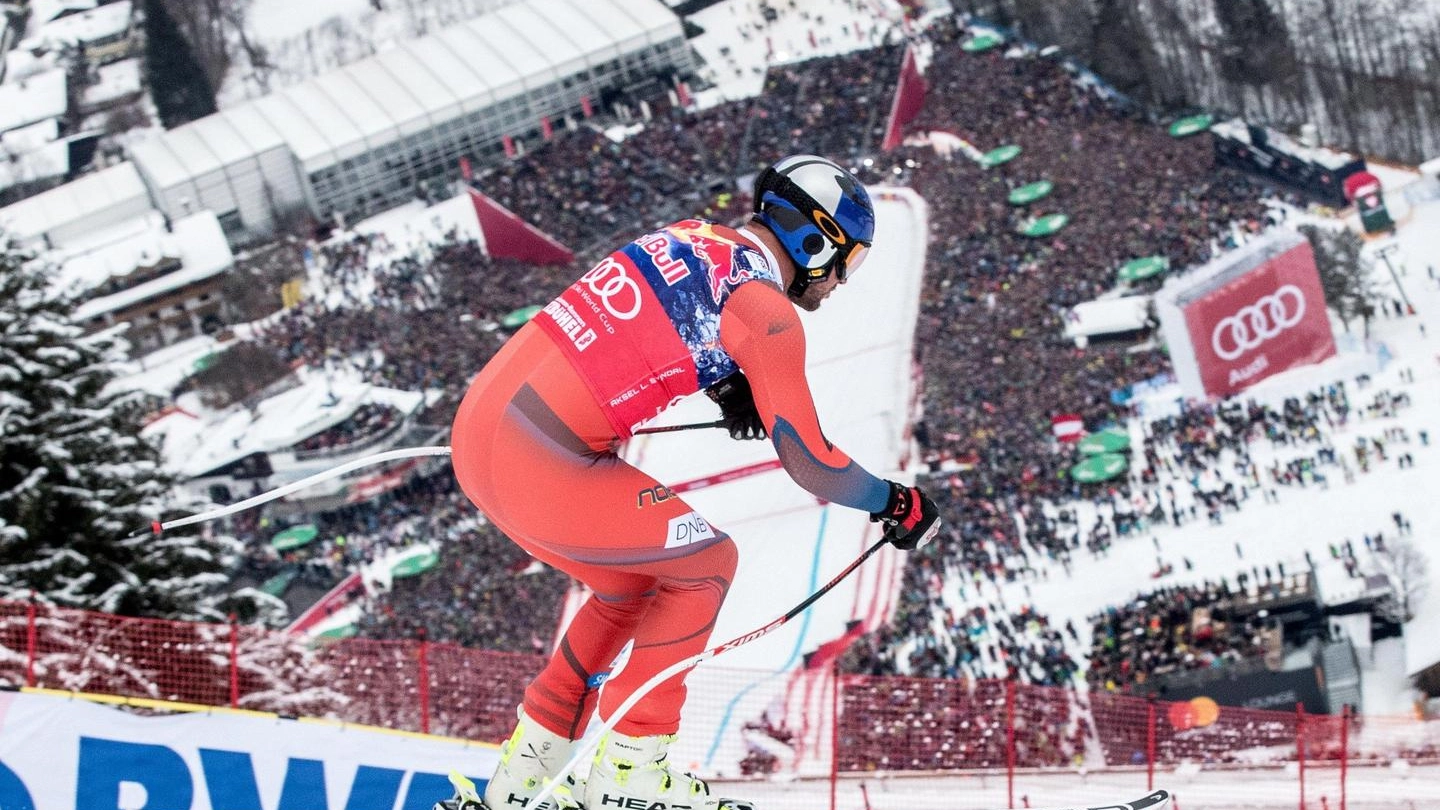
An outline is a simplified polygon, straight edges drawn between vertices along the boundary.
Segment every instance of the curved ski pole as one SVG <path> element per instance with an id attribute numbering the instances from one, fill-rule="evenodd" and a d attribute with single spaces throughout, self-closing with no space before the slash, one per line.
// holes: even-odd
<path id="1" fill-rule="evenodd" d="M 389 461 L 408 458 L 449 455 L 451 451 L 450 446 L 422 446 L 386 451 L 357 459 L 225 507 L 170 521 L 152 523 L 148 530 L 157 535 L 168 529 L 204 522 L 237 513 L 285 496 L 360 468 Z M 635 431 L 635 435 L 663 433 L 706 428 L 724 427 L 723 419 L 711 422 L 644 428 Z M 145 534 L 144 529 L 130 534 L 132 538 Z"/>
<path id="2" fill-rule="evenodd" d="M 294 492 L 337 477 L 356 469 L 393 460 L 418 457 L 449 455 L 451 450 L 450 446 L 423 446 L 408 448 L 402 448 L 369 455 L 320 472 L 305 478 L 259 494 L 245 500 L 217 509 L 169 521 L 152 523 L 148 531 L 157 535 L 168 529 L 204 522 L 233 514 L 285 496 Z M 143 529 L 129 536 L 136 537 L 144 533 Z"/>
<path id="3" fill-rule="evenodd" d="M 591 751 L 605 734 L 612 730 L 622 717 L 651 690 L 678 674 L 716 656 L 754 641 L 782 626 L 795 617 L 849 576 L 889 541 L 883 537 L 862 553 L 831 580 L 781 616 L 763 626 L 675 663 L 658 673 L 639 687 L 618 706 L 609 719 L 603 721 L 597 729 L 584 735 L 573 754 L 557 774 L 553 775 L 541 792 L 531 799 L 528 806 L 539 807 Z"/>

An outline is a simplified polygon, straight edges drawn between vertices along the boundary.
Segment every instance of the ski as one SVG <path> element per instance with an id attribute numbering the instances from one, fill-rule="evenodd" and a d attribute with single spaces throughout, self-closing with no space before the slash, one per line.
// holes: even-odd
<path id="1" fill-rule="evenodd" d="M 1167 810 L 1172 803 L 1172 796 L 1168 790 L 1159 789 L 1145 796 L 1130 801 L 1093 805 L 1069 805 L 1044 808 L 1030 808 L 1027 810 Z M 479 794 L 473 781 L 453 770 L 448 776 L 456 794 L 452 799 L 436 803 L 433 810 L 490 810 Z M 756 810 L 750 802 L 733 800 L 721 800 L 721 810 Z"/>
<path id="2" fill-rule="evenodd" d="M 1171 805 L 1172 796 L 1168 790 L 1158 789 L 1147 795 L 1130 801 L 1095 805 L 1069 805 L 1046 808 L 1032 808 L 1029 810 L 1165 810 Z"/>

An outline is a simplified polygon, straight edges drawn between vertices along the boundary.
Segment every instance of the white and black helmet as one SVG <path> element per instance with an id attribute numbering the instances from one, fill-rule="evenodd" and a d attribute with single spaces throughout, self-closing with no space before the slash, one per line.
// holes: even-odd
<path id="1" fill-rule="evenodd" d="M 754 186 L 754 218 L 775 234 L 798 269 L 788 293 L 799 296 L 810 283 L 823 280 L 835 273 L 842 282 L 859 267 L 872 242 L 874 233 L 874 209 L 867 192 L 858 178 L 830 160 L 814 155 L 795 155 L 782 159 L 759 174 Z"/>

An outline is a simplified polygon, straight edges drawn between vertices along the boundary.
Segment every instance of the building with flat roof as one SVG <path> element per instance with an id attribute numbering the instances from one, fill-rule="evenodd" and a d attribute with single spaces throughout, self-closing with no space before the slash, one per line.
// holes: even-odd
<path id="1" fill-rule="evenodd" d="M 504 138 L 527 138 L 542 130 L 542 118 L 556 122 L 622 94 L 668 86 L 670 80 L 693 70 L 680 19 L 659 0 L 533 0 L 512 4 L 415 41 L 399 43 L 381 53 L 319 77 L 221 111 L 134 146 L 131 157 L 156 207 L 173 219 L 202 210 L 214 211 L 232 242 L 269 236 L 287 214 L 303 210 L 318 218 L 366 216 L 417 196 L 426 184 L 455 178 L 462 156 L 481 164 L 502 158 Z"/>

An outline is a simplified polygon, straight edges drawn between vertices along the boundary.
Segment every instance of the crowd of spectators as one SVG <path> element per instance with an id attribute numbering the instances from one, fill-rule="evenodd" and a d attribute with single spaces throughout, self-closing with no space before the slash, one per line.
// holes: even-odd
<path id="1" fill-rule="evenodd" d="M 1204 262 L 1215 247 L 1233 238 L 1233 228 L 1254 232 L 1267 220 L 1262 199 L 1280 194 L 1250 177 L 1214 167 L 1207 139 L 1178 140 L 1076 80 L 1062 63 L 1046 58 L 967 53 L 954 42 L 962 31 L 935 31 L 935 54 L 926 74 L 930 92 L 915 128 L 952 132 L 983 151 L 1008 143 L 1022 147 L 1020 158 L 991 169 L 955 156 L 944 160 L 925 146 L 903 147 L 891 162 L 905 167 L 899 178 L 915 187 L 931 206 L 932 238 L 917 335 L 924 375 L 924 420 L 915 433 L 933 470 L 957 462 L 969 468 L 962 474 L 938 473 L 929 477 L 946 522 L 946 541 L 932 545 L 936 558 L 910 565 L 897 620 L 870 643 L 884 657 L 856 664 L 870 672 L 967 671 L 966 663 L 993 655 L 1003 666 L 982 668 L 986 674 L 1008 675 L 1036 683 L 1070 684 L 1080 649 L 1065 653 L 1055 630 L 1029 621 L 979 650 L 954 640 L 934 585 L 936 569 L 971 580 L 977 591 L 994 583 L 1049 575 L 1047 561 L 1066 562 L 1081 532 L 1046 516 L 1049 504 L 1092 494 L 1064 474 L 1076 458 L 1055 451 L 1048 424 L 1056 413 L 1079 413 L 1092 431 L 1132 415 L 1111 393 L 1170 370 L 1163 352 L 1112 346 L 1078 349 L 1061 334 L 1067 310 L 1114 287 L 1117 266 L 1134 257 L 1163 254 L 1176 269 Z M 1032 212 L 1007 203 L 1009 189 L 1042 178 L 1055 184 L 1042 208 L 1070 215 L 1068 226 L 1049 239 L 1031 239 L 1016 230 Z M 1098 554 L 1115 534 L 1113 523 L 1082 538 Z"/>
<path id="2" fill-rule="evenodd" d="M 481 172 L 475 182 L 483 192 L 575 250 L 581 261 L 592 260 L 645 230 L 697 213 L 718 220 L 731 220 L 744 212 L 718 205 L 715 199 L 734 188 L 735 178 L 753 174 L 783 156 L 798 152 L 822 153 L 843 161 L 856 161 L 876 148 L 887 119 L 888 105 L 899 71 L 904 46 L 894 44 L 859 52 L 769 68 L 761 95 L 696 112 L 658 118 L 620 141 L 585 127 L 543 145 L 524 159 L 507 162 Z"/>
<path id="3" fill-rule="evenodd" d="M 1228 622 L 1215 611 L 1231 595 L 1229 584 L 1163 587 L 1127 604 L 1109 607 L 1094 619 L 1093 644 L 1086 676 L 1092 687 L 1115 691 L 1176 670 L 1214 668 L 1266 653 L 1263 619 L 1250 618 Z"/>
<path id="4" fill-rule="evenodd" d="M 364 403 L 342 422 L 311 435 L 294 446 L 297 451 L 304 452 L 346 449 L 373 439 L 395 426 L 400 413 L 394 406 L 378 403 Z"/>
<path id="5" fill-rule="evenodd" d="M 1073 764 L 1083 750 L 1089 726 L 1074 710 L 1074 694 L 1061 690 L 1024 687 L 1007 698 L 1007 682 L 995 679 L 975 681 L 896 677 L 849 684 L 843 693 L 842 722 L 839 731 L 839 771 L 988 769 L 1007 767 L 1009 736 L 1007 714 L 1014 713 L 1016 767 L 1053 767 Z"/>

